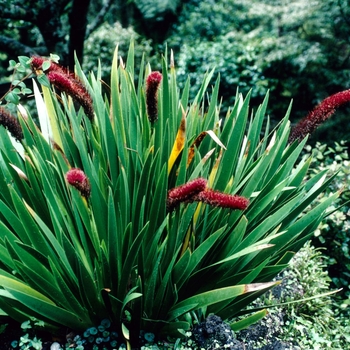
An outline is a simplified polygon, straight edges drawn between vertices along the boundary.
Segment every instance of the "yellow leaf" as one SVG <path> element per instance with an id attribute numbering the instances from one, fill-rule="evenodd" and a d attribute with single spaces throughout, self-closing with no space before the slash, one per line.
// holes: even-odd
<path id="1" fill-rule="evenodd" d="M 208 182 L 208 186 L 209 188 L 213 187 L 213 186 L 218 169 L 222 156 L 222 149 L 221 149 L 218 157 L 213 167 L 209 176 Z"/>
<path id="2" fill-rule="evenodd" d="M 181 121 L 173 147 L 168 161 L 168 174 L 169 174 L 177 158 L 181 152 L 183 150 L 186 138 L 186 113 L 183 109 L 183 113 Z"/>
<path id="3" fill-rule="evenodd" d="M 180 253 L 179 258 L 181 258 L 184 253 L 185 253 L 187 249 L 190 249 L 190 240 L 192 232 L 193 231 L 189 228 L 184 239 Z"/>
<path id="4" fill-rule="evenodd" d="M 199 202 L 193 217 L 193 228 L 195 231 L 196 225 L 196 224 L 201 213 L 204 208 L 204 204 L 200 202 Z"/>

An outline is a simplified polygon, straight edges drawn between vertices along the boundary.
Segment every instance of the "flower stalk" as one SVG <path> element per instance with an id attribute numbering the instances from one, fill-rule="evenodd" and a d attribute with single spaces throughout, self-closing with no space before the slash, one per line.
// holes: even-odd
<path id="1" fill-rule="evenodd" d="M 46 73 L 50 72 L 51 71 L 61 72 L 62 73 L 69 74 L 67 70 L 58 64 L 54 62 L 50 61 L 50 63 L 47 69 L 44 69 L 43 64 L 43 63 L 49 61 L 46 58 L 38 56 L 33 56 L 31 59 L 31 66 L 33 71 L 37 73 L 38 72 L 43 71 Z"/>
<path id="2" fill-rule="evenodd" d="M 0 125 L 4 126 L 11 134 L 17 141 L 21 141 L 23 138 L 23 132 L 20 124 L 17 118 L 12 115 L 9 111 L 2 107 L 0 107 Z"/>
<path id="3" fill-rule="evenodd" d="M 199 201 L 212 206 L 217 207 L 228 208 L 233 210 L 237 209 L 240 210 L 244 210 L 249 206 L 249 201 L 247 198 L 236 195 L 232 195 L 224 193 L 210 189 L 206 189 L 198 194 L 195 198 L 196 201 Z"/>
<path id="4" fill-rule="evenodd" d="M 166 204 L 168 212 L 172 211 L 182 202 L 189 202 L 194 201 L 195 196 L 197 195 L 205 189 L 207 185 L 207 181 L 203 178 L 198 178 L 189 182 L 172 189 L 168 193 L 167 204 Z"/>
<path id="5" fill-rule="evenodd" d="M 84 85 L 79 78 L 74 75 L 76 74 L 70 74 L 68 70 L 51 61 L 49 67 L 44 71 L 47 77 L 51 84 L 52 84 L 60 90 L 70 96 L 78 103 L 81 105 L 87 117 L 92 121 L 94 118 L 94 111 L 92 98 Z M 42 57 L 37 57 L 33 57 L 31 62 L 32 70 L 36 73 L 43 70 L 43 63 L 48 60 Z"/>
<path id="6" fill-rule="evenodd" d="M 66 174 L 66 179 L 69 184 L 77 189 L 81 194 L 81 195 L 87 199 L 90 196 L 91 190 L 90 182 L 84 172 L 80 169 L 76 168 L 71 168 Z"/>
<path id="7" fill-rule="evenodd" d="M 160 83 L 162 79 L 162 75 L 160 72 L 156 71 L 151 73 L 150 73 L 146 81 L 146 102 L 148 118 L 151 123 L 157 122 L 158 118 L 158 98 L 157 94 Z"/>
<path id="8" fill-rule="evenodd" d="M 339 92 L 330 96 L 325 99 L 317 106 L 303 119 L 292 129 L 289 139 L 290 143 L 296 140 L 301 141 L 308 134 L 310 134 L 319 126 L 335 113 L 336 109 L 342 105 L 350 101 L 350 89 L 343 91 Z"/>
<path id="9" fill-rule="evenodd" d="M 173 211 L 180 203 L 187 202 L 192 202 L 196 201 L 216 207 L 227 208 L 234 210 L 236 209 L 240 210 L 244 210 L 249 206 L 249 201 L 247 198 L 236 195 L 232 195 L 224 193 L 211 189 L 207 188 L 207 180 L 202 178 L 198 178 L 185 184 L 172 189 L 168 193 L 167 204 L 167 208 L 168 212 Z"/>
<path id="10" fill-rule="evenodd" d="M 50 71 L 47 75 L 50 82 L 60 90 L 66 93 L 70 96 L 81 105 L 83 109 L 88 118 L 92 121 L 94 117 L 94 112 L 92 99 L 84 86 L 79 80 L 71 78 L 70 76 L 64 73 L 57 71 Z"/>

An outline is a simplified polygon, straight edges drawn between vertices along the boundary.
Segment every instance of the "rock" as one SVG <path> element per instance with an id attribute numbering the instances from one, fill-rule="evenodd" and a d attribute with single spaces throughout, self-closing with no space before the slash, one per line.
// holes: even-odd
<path id="1" fill-rule="evenodd" d="M 283 342 L 278 340 L 274 341 L 274 342 L 264 346 L 257 350 L 287 350 L 300 349 L 295 347 L 292 344 Z"/>
<path id="2" fill-rule="evenodd" d="M 244 348 L 242 344 L 234 338 L 234 335 L 229 325 L 223 322 L 221 318 L 215 315 L 211 315 L 207 317 L 206 321 L 194 326 L 192 332 L 193 337 L 196 342 L 198 346 L 207 350 L 221 349 L 236 350 L 243 350 Z"/>

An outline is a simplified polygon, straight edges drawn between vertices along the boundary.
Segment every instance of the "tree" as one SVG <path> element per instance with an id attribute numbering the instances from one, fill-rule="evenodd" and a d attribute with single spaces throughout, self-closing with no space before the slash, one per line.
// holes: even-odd
<path id="1" fill-rule="evenodd" d="M 75 54 L 81 63 L 84 55 L 84 45 L 87 39 L 100 27 L 107 22 L 111 25 L 117 21 L 126 29 L 133 27 L 142 36 L 152 39 L 155 44 L 162 42 L 167 36 L 172 25 L 177 18 L 177 12 L 181 7 L 182 0 L 171 1 L 155 0 L 151 2 L 144 0 L 99 0 L 95 1 L 85 0 L 35 0 L 0 0 L 0 9 L 2 16 L 2 20 L 0 24 L 0 78 L 0 96 L 4 95 L 9 89 L 8 83 L 9 79 L 7 70 L 9 59 L 17 60 L 18 56 L 30 56 L 35 55 L 48 56 L 52 53 L 60 55 L 60 63 L 73 69 Z M 100 49 L 98 42 L 93 44 Z M 114 40 L 114 47 L 116 42 L 118 35 Z M 95 61 L 99 57 L 93 57 Z"/>
<path id="2" fill-rule="evenodd" d="M 4 19 L 3 26 L 11 26 L 17 35 L 11 37 L 8 32 L 0 36 L 0 50 L 11 56 L 40 54 L 38 55 L 46 55 L 50 53 L 60 53 L 63 61 L 69 65 L 72 65 L 72 58 L 75 50 L 78 56 L 82 56 L 83 44 L 87 23 L 87 16 L 90 0 L 62 0 L 46 1 L 42 0 L 38 1 L 19 1 L 15 0 L 10 3 L 7 1 L 1 1 L 0 8 Z M 69 25 L 69 40 L 66 39 L 66 29 Z"/>
<path id="3" fill-rule="evenodd" d="M 2 0 L 0 6 L 3 20 L 0 26 L 0 51 L 12 58 L 21 55 L 30 55 L 34 54 L 45 55 L 56 53 L 60 55 L 62 63 L 71 67 L 74 63 L 74 53 L 82 62 L 84 43 L 85 39 L 106 20 L 113 21 L 119 21 L 124 28 L 134 26 L 137 32 L 157 42 L 163 41 L 170 27 L 176 20 L 176 14 L 182 1 L 155 1 L 151 2 L 143 0 L 130 1 L 126 0 L 100 0 L 92 2 L 88 0 L 59 0 L 47 1 L 43 0 L 35 1 L 29 0 L 25 1 L 19 0 L 10 1 Z"/>

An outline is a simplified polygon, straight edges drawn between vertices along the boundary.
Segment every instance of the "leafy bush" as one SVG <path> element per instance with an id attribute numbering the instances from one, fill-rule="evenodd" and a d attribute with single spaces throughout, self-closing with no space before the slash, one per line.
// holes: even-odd
<path id="1" fill-rule="evenodd" d="M 278 122 L 288 103 L 293 98 L 293 112 L 290 120 L 296 120 L 306 115 L 312 106 L 334 92 L 348 88 L 350 68 L 347 53 L 349 48 L 348 37 L 349 37 L 348 8 L 346 1 L 333 1 L 329 0 L 319 1 L 295 0 L 291 1 L 231 0 L 203 1 L 191 0 L 185 5 L 178 22 L 174 27 L 173 35 L 168 40 L 169 46 L 177 51 L 182 59 L 178 66 L 185 71 L 190 68 L 194 77 L 196 72 L 202 72 L 207 63 L 216 65 L 222 74 L 222 93 L 225 97 L 223 102 L 230 106 L 238 85 L 245 94 L 246 87 L 254 87 L 252 96 L 260 97 L 265 94 L 268 87 L 271 92 L 271 99 L 269 107 L 269 113 L 273 121 Z M 320 139 L 332 141 L 346 137 L 347 130 L 343 126 L 349 113 L 348 109 L 339 112 L 337 119 L 330 123 L 331 127 L 318 134 Z"/>
<path id="2" fill-rule="evenodd" d="M 179 54 L 179 59 L 177 64 L 178 70 L 179 85 L 183 88 L 189 76 L 191 80 L 191 84 L 190 97 L 194 98 L 201 85 L 202 81 L 201 77 L 214 66 L 215 72 L 220 74 L 220 89 L 219 94 L 223 99 L 223 104 L 224 110 L 233 105 L 235 100 L 235 92 L 238 87 L 241 93 L 246 94 L 250 91 L 252 86 L 251 96 L 255 101 L 264 97 L 267 91 L 269 82 L 264 77 L 261 67 L 257 66 L 258 50 L 252 43 L 243 42 L 238 36 L 231 33 L 220 37 L 214 42 L 199 40 L 183 45 Z M 215 83 L 214 77 L 211 83 Z M 269 87 L 273 87 L 271 81 Z"/>
<path id="3" fill-rule="evenodd" d="M 282 284 L 254 302 L 256 306 L 271 306 L 268 316 L 250 329 L 242 331 L 236 336 L 240 339 L 246 340 L 246 345 L 256 348 L 273 342 L 277 339 L 295 345 L 297 349 L 309 350 L 330 348 L 334 349 L 345 349 L 350 339 L 349 335 L 350 325 L 348 318 L 344 316 L 344 310 L 335 303 L 334 294 L 330 295 L 330 279 L 328 275 L 325 257 L 320 249 L 316 249 L 308 242 L 295 256 L 291 261 L 287 269 L 278 277 L 282 279 Z M 254 334 L 255 338 L 250 335 Z"/>
<path id="4" fill-rule="evenodd" d="M 24 334 L 20 337 L 19 341 L 15 340 L 11 342 L 11 348 L 15 349 L 26 350 L 33 349 L 37 350 L 41 350 L 43 345 L 41 339 L 37 338 L 37 337 L 33 331 L 34 327 L 38 328 L 44 326 L 44 323 L 34 319 L 31 321 L 27 321 L 22 323 L 21 326 L 21 330 L 22 328 Z"/>
<path id="5" fill-rule="evenodd" d="M 173 49 L 179 57 L 177 61 L 178 82 L 181 88 L 185 85 L 188 75 L 191 79 L 190 97 L 194 97 L 201 85 L 201 77 L 208 71 L 214 67 L 216 72 L 220 75 L 220 96 L 223 97 L 222 103 L 223 111 L 234 104 L 237 87 L 244 96 L 251 90 L 251 97 L 256 104 L 263 99 L 269 89 L 273 91 L 275 84 L 271 78 L 268 82 L 263 73 L 263 65 L 259 61 L 260 53 L 260 40 L 245 34 L 252 31 L 259 22 L 260 17 L 250 12 L 251 6 L 243 1 L 235 2 L 225 0 L 217 1 L 198 1 L 194 0 L 185 4 L 177 25 L 174 28 L 173 35 L 167 40 L 167 45 Z M 211 84 L 215 83 L 214 77 Z"/>
<path id="6" fill-rule="evenodd" d="M 142 61 L 138 77 L 138 86 L 134 84 L 134 48 L 131 44 L 125 65 L 115 50 L 111 72 L 110 94 L 106 96 L 101 92 L 101 69 L 87 78 L 76 61 L 76 74 L 71 74 L 53 60 L 36 57 L 21 64 L 37 74 L 43 94 L 35 82 L 33 88 L 39 117 L 40 129 L 33 121 L 28 111 L 18 104 L 18 120 L 3 107 L 0 112 L 0 159 L 0 307 L 3 313 L 21 321 L 34 317 L 44 322 L 47 327 L 67 327 L 77 330 L 84 330 L 107 318 L 131 346 L 138 346 L 140 329 L 161 336 L 179 336 L 210 314 L 215 314 L 224 319 L 235 316 L 253 300 L 278 283 L 270 281 L 286 267 L 292 257 L 313 234 L 337 193 L 305 211 L 329 185 L 331 178 L 326 181 L 326 171 L 322 171 L 304 181 L 311 159 L 298 159 L 306 141 L 289 143 L 290 124 L 287 115 L 275 129 L 269 131 L 269 120 L 264 121 L 268 98 L 252 114 L 249 107 L 250 95 L 237 94 L 234 105 L 222 122 L 218 102 L 219 81 L 207 92 L 214 71 L 204 76 L 202 84 L 194 100 L 189 102 L 189 80 L 179 94 L 172 56 L 168 67 L 166 52 L 162 64 L 162 73 L 154 72 Z M 239 327 L 247 326 L 265 314 L 259 313 L 240 321 Z"/>
<path id="7" fill-rule="evenodd" d="M 96 71 L 99 62 L 101 66 L 101 76 L 107 83 L 110 79 L 110 59 L 113 53 L 117 44 L 120 57 L 126 57 L 130 42 L 133 41 L 135 46 L 135 60 L 137 65 L 141 65 L 141 59 L 144 54 L 148 59 L 152 50 L 152 49 L 150 40 L 145 39 L 135 32 L 132 27 L 127 28 L 123 28 L 119 22 L 115 22 L 113 25 L 105 23 L 89 36 L 85 42 L 84 47 L 84 57 L 83 68 L 87 71 Z"/>
<path id="8" fill-rule="evenodd" d="M 345 142 L 341 141 L 340 143 L 334 143 L 333 147 L 322 144 L 317 142 L 314 148 L 308 147 L 307 151 L 312 157 L 311 169 L 315 174 L 326 169 L 330 175 L 332 174 L 336 175 L 333 182 L 330 185 L 327 190 L 318 200 L 323 201 L 327 196 L 331 195 L 337 191 L 340 191 L 340 195 L 336 202 L 329 209 L 329 214 L 316 231 L 313 241 L 315 245 L 326 248 L 325 254 L 327 261 L 328 270 L 334 284 L 338 288 L 344 288 L 343 292 L 345 296 L 350 296 L 349 288 L 350 272 L 350 257 L 349 244 L 350 240 L 349 231 L 350 224 L 349 217 L 349 209 L 350 189 L 349 185 L 350 177 L 350 165 L 347 148 Z M 334 207 L 338 207 L 336 211 Z"/>

